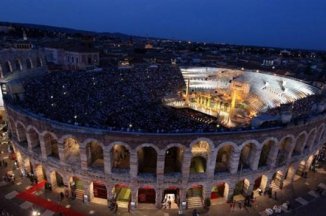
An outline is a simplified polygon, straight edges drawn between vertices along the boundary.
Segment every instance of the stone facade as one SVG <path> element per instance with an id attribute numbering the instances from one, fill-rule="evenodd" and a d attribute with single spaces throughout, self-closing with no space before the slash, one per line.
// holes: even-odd
<path id="1" fill-rule="evenodd" d="M 186 200 L 187 189 L 197 186 L 202 186 L 202 198 L 210 198 L 212 187 L 224 182 L 224 198 L 228 199 L 232 196 L 238 181 L 245 180 L 243 191 L 248 194 L 254 189 L 256 179 L 260 178 L 264 179 L 258 186 L 264 190 L 272 183 L 274 173 L 281 173 L 280 182 L 285 179 L 292 181 L 299 167 L 306 169 L 310 167 L 313 156 L 326 141 L 325 116 L 321 115 L 312 118 L 308 121 L 294 125 L 287 125 L 286 127 L 245 131 L 217 133 L 167 134 L 160 134 L 125 132 L 118 132 L 75 126 L 57 122 L 29 113 L 7 103 L 6 108 L 8 116 L 11 135 L 14 146 L 19 155 L 19 161 L 22 165 L 27 158 L 32 164 L 34 169 L 40 165 L 42 166 L 48 181 L 56 185 L 52 175 L 54 171 L 61 175 L 65 184 L 69 186 L 70 177 L 77 177 L 83 182 L 85 194 L 91 199 L 93 198 L 92 182 L 100 182 L 106 186 L 108 199 L 113 196 L 112 189 L 118 184 L 127 185 L 131 190 L 131 201 L 138 203 L 138 188 L 149 187 L 155 189 L 156 194 L 155 203 L 158 208 L 163 198 L 164 190 L 168 188 L 178 188 L 181 202 Z M 152 176 L 144 176 L 139 170 L 139 152 L 145 148 L 155 149 L 156 157 L 156 168 Z M 174 147 L 181 149 L 182 166 L 180 172 L 173 175 L 165 173 L 165 167 L 167 152 Z M 113 168 L 115 153 L 112 149 L 116 145 L 124 146 L 129 153 L 129 169 L 124 172 L 115 172 Z M 98 143 L 103 153 L 101 157 L 103 163 L 100 169 L 94 167 L 88 162 L 92 160 L 92 154 L 88 153 L 89 143 Z M 227 171 L 220 172 L 216 170 L 219 152 L 227 145 L 233 150 L 228 152 Z M 68 138 L 73 139 L 79 150 L 75 163 L 67 162 L 68 152 L 65 142 Z M 190 168 L 192 159 L 199 153 L 205 160 L 205 171 L 201 173 L 192 173 Z M 47 137 L 52 137 L 51 140 L 57 145 L 58 153 L 57 157 L 50 156 L 51 147 Z M 260 159 L 265 145 L 270 145 L 264 164 L 260 166 Z M 202 149 L 197 143 L 205 143 L 205 152 L 196 153 L 194 148 Z"/>

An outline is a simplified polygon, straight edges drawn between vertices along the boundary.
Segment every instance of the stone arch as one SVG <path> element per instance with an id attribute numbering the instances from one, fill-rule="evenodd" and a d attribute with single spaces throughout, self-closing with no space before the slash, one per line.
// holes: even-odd
<path id="1" fill-rule="evenodd" d="M 69 164 L 71 165 L 75 165 L 80 166 L 80 149 L 79 142 L 74 137 L 70 136 L 69 136 L 64 139 L 64 161 Z"/>
<path id="2" fill-rule="evenodd" d="M 42 67 L 43 66 L 43 62 L 41 57 L 37 57 L 36 62 L 36 67 Z"/>
<path id="3" fill-rule="evenodd" d="M 136 148 L 137 154 L 138 168 L 138 172 L 139 174 L 144 173 L 148 173 L 156 175 L 157 168 L 157 164 L 158 154 L 159 150 L 157 146 L 156 146 L 152 144 L 146 143 L 141 145 Z M 145 159 L 146 157 L 146 161 Z"/>
<path id="4" fill-rule="evenodd" d="M 17 136 L 16 131 L 16 126 L 14 120 L 11 118 L 9 118 L 9 126 L 12 136 L 16 137 Z"/>
<path id="5" fill-rule="evenodd" d="M 202 204 L 204 203 L 201 202 L 203 198 L 204 194 L 204 186 L 201 184 L 197 184 L 195 185 L 191 185 L 191 186 L 187 188 L 186 195 L 188 206 L 192 204 L 189 203 L 193 203 L 196 202 L 198 207 L 202 207 Z"/>
<path id="6" fill-rule="evenodd" d="M 190 171 L 190 173 L 205 173 L 207 170 L 207 162 L 206 158 L 200 155 L 196 155 L 198 156 L 193 156 L 191 160 Z"/>
<path id="7" fill-rule="evenodd" d="M 154 186 L 142 186 L 138 188 L 138 203 L 141 204 L 143 203 L 154 204 L 156 203 L 156 194 L 157 192 Z"/>
<path id="8" fill-rule="evenodd" d="M 50 177 L 50 181 L 52 188 L 52 189 L 56 189 L 57 190 L 58 188 L 62 188 L 61 192 L 62 191 L 63 193 L 64 183 L 64 175 L 62 175 L 59 171 L 55 170 L 51 170 L 49 173 Z"/>
<path id="9" fill-rule="evenodd" d="M 254 169 L 254 166 L 256 153 L 258 153 L 258 150 L 260 145 L 258 141 L 254 140 L 247 140 L 249 141 L 245 141 L 240 147 L 241 148 L 239 164 L 239 169 L 240 171 L 241 167 L 245 169 L 247 168 Z"/>
<path id="10" fill-rule="evenodd" d="M 32 69 L 33 68 L 33 64 L 31 59 L 29 58 L 28 58 L 24 61 L 26 61 L 26 68 L 28 69 Z"/>
<path id="11" fill-rule="evenodd" d="M 226 182 L 217 182 L 211 186 L 211 194 L 210 196 L 211 200 L 217 200 L 221 198 L 223 198 L 225 200 L 229 199 L 228 198 L 229 188 L 229 184 Z"/>
<path id="12" fill-rule="evenodd" d="M 59 145 L 57 140 L 58 140 L 57 136 L 53 133 L 48 131 L 45 131 L 41 133 L 41 137 L 42 136 L 45 148 L 46 155 L 52 157 L 56 159 L 60 159 L 59 154 Z"/>
<path id="13" fill-rule="evenodd" d="M 318 137 L 318 143 L 315 142 L 315 146 L 316 145 L 320 144 L 323 140 L 323 136 L 325 136 L 326 132 L 326 128 L 324 124 L 320 127 L 324 128 L 321 130 L 320 130 L 317 139 Z"/>
<path id="14" fill-rule="evenodd" d="M 39 134 L 38 130 L 33 126 L 29 125 L 27 128 L 27 137 L 28 135 L 27 139 L 29 143 L 29 145 L 33 151 L 38 151 L 39 154 L 41 151 L 40 141 Z"/>
<path id="15" fill-rule="evenodd" d="M 112 172 L 116 172 L 119 173 L 123 172 L 128 173 L 130 169 L 130 158 L 131 150 L 130 146 L 126 143 L 120 142 L 114 142 L 110 144 L 108 149 L 110 153 L 111 167 Z"/>
<path id="16" fill-rule="evenodd" d="M 198 138 L 194 140 L 190 143 L 190 148 L 191 150 L 195 148 L 196 148 L 196 146 L 203 144 L 208 147 L 205 147 L 209 150 L 215 149 L 214 148 L 214 144 L 212 140 L 204 137 L 200 137 L 202 138 Z M 207 144 L 204 144 L 205 143 Z"/>
<path id="17" fill-rule="evenodd" d="M 171 173 L 181 173 L 182 171 L 182 165 L 184 154 L 185 146 L 184 146 L 180 144 L 169 144 L 165 149 L 164 173 L 166 174 Z"/>
<path id="18" fill-rule="evenodd" d="M 20 60 L 21 59 L 16 59 L 15 62 L 15 67 L 16 71 L 22 71 L 23 67 L 22 68 L 22 64 Z"/>
<path id="19" fill-rule="evenodd" d="M 13 72 L 13 68 L 11 62 L 9 61 L 5 61 L 3 70 L 4 70 L 5 73 L 9 73 Z"/>
<path id="20" fill-rule="evenodd" d="M 19 142 L 27 142 L 26 132 L 25 125 L 21 122 L 16 122 L 17 138 Z"/>
<path id="21" fill-rule="evenodd" d="M 261 176 L 256 177 L 254 181 L 253 191 L 254 191 L 258 190 L 259 192 L 259 188 L 261 191 L 265 191 L 265 190 L 268 185 L 267 186 L 268 182 L 268 176 L 264 175 L 259 175 Z"/>
<path id="22" fill-rule="evenodd" d="M 103 145 L 95 139 L 88 139 L 86 140 L 85 140 L 81 146 L 82 146 L 86 145 L 86 149 L 87 165 L 93 168 L 103 170 L 104 168 L 104 162 Z"/>
<path id="23" fill-rule="evenodd" d="M 250 181 L 246 178 L 243 179 L 237 182 L 235 186 L 234 187 L 234 191 L 233 195 L 238 195 L 240 194 L 247 195 L 249 190 L 250 185 Z"/>
<path id="24" fill-rule="evenodd" d="M 235 143 L 229 142 L 225 142 L 218 146 L 217 151 L 215 169 L 215 173 L 225 172 L 229 172 L 230 170 L 230 162 L 232 155 L 236 148 L 237 150 L 238 148 L 238 147 Z"/>
<path id="25" fill-rule="evenodd" d="M 279 145 L 279 150 L 277 155 L 277 159 L 276 162 L 277 166 L 281 166 L 285 164 L 289 158 L 291 154 L 295 144 L 293 135 L 287 135 L 280 140 Z"/>
<path id="26" fill-rule="evenodd" d="M 316 128 L 313 128 L 310 132 L 308 136 L 307 141 L 305 144 L 304 149 L 311 149 L 311 148 L 313 145 L 315 141 L 317 135 L 317 131 Z"/>
<path id="27" fill-rule="evenodd" d="M 268 139 L 264 140 L 262 146 L 259 159 L 258 166 L 259 167 L 263 167 L 269 165 L 269 166 L 272 165 L 273 161 L 273 156 L 272 158 L 273 150 L 275 150 L 277 148 L 278 140 L 275 138 L 266 138 Z"/>
<path id="28" fill-rule="evenodd" d="M 316 137 L 314 141 L 314 142 L 313 146 L 317 146 L 321 140 L 321 135 L 322 137 L 323 132 L 325 129 L 325 128 L 324 124 L 323 124 L 319 126 Z"/>
<path id="29" fill-rule="evenodd" d="M 296 143 L 293 151 L 293 154 L 297 155 L 302 153 L 304 147 L 307 139 L 307 133 L 304 131 L 300 133 L 296 139 Z"/>

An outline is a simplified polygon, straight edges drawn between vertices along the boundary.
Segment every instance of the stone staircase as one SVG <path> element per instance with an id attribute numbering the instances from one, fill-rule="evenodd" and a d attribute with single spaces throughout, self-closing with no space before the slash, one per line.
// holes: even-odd
<path id="1" fill-rule="evenodd" d="M 191 197 L 187 198 L 187 200 L 188 208 L 199 208 L 203 207 L 202 198 L 200 197 Z"/>
<path id="2" fill-rule="evenodd" d="M 75 191 L 76 195 L 76 199 L 81 200 L 83 200 L 84 191 L 80 189 L 76 189 Z"/>

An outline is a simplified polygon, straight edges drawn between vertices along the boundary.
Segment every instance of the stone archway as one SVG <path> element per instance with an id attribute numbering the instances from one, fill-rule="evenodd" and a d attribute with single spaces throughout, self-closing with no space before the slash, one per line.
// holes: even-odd
<path id="1" fill-rule="evenodd" d="M 186 196 L 188 207 L 189 208 L 201 208 L 203 205 L 203 186 L 201 185 L 194 185 L 188 189 L 187 192 Z"/>
<path id="2" fill-rule="evenodd" d="M 228 172 L 230 171 L 230 160 L 232 156 L 233 150 L 234 152 L 234 148 L 231 144 L 227 144 L 218 149 L 216 160 L 215 173 L 219 173 Z"/>
<path id="3" fill-rule="evenodd" d="M 57 139 L 51 133 L 47 133 L 43 135 L 43 137 L 45 148 L 46 153 L 47 157 L 51 157 L 58 160 L 60 159 L 59 155 L 59 151 Z"/>
<path id="4" fill-rule="evenodd" d="M 191 151 L 192 155 L 190 167 L 190 173 L 205 173 L 207 169 L 208 162 L 210 153 L 211 151 L 211 147 L 209 143 L 205 140 L 199 140 L 193 144 L 191 144 Z"/>
<path id="5" fill-rule="evenodd" d="M 103 149 L 101 145 L 97 142 L 95 141 L 91 141 L 86 144 L 86 148 L 87 162 L 88 167 L 90 167 L 94 169 L 104 170 L 104 162 Z"/>
<path id="6" fill-rule="evenodd" d="M 254 169 L 255 152 L 257 151 L 257 148 L 255 144 L 253 143 L 246 143 L 241 150 L 239 163 L 238 168 L 239 172 L 242 169 Z"/>
<path id="7" fill-rule="evenodd" d="M 217 199 L 218 200 L 220 201 L 221 199 L 225 201 L 226 200 L 228 199 L 229 186 L 228 184 L 224 182 L 219 182 L 221 183 L 214 184 L 211 190 L 211 195 L 210 197 L 212 201 L 217 203 Z"/>
<path id="8" fill-rule="evenodd" d="M 137 152 L 138 158 L 138 173 L 141 174 L 145 173 L 149 173 L 156 176 L 157 164 L 157 153 L 155 149 L 151 146 L 144 146 L 140 148 L 139 148 Z"/>
<path id="9" fill-rule="evenodd" d="M 286 137 L 280 141 L 279 150 L 277 155 L 276 162 L 277 166 L 281 166 L 285 164 L 289 157 L 290 156 L 293 144 L 293 139 L 290 137 Z"/>
<path id="10" fill-rule="evenodd" d="M 31 59 L 29 58 L 27 58 L 26 61 L 26 68 L 28 69 L 32 69 L 33 68 L 33 64 Z"/>
<path id="11" fill-rule="evenodd" d="M 37 153 L 40 154 L 41 152 L 41 147 L 40 142 L 39 135 L 35 128 L 32 128 L 32 127 L 28 129 L 27 132 L 29 145 L 32 151 Z"/>
<path id="12" fill-rule="evenodd" d="M 68 164 L 73 165 L 80 166 L 81 161 L 80 158 L 80 148 L 79 144 L 77 140 L 71 137 L 64 139 L 64 161 Z"/>
<path id="13" fill-rule="evenodd" d="M 111 149 L 110 151 L 112 168 L 111 169 L 113 173 L 129 173 L 130 167 L 130 153 L 129 148 L 128 148 L 123 144 L 114 144 Z"/>
<path id="14" fill-rule="evenodd" d="M 26 133 L 25 127 L 22 123 L 18 122 L 16 128 L 17 132 L 17 136 L 18 140 L 20 143 L 21 144 L 23 144 L 23 146 L 27 146 L 27 142 Z"/>
<path id="15" fill-rule="evenodd" d="M 182 148 L 178 146 L 174 146 L 169 148 L 165 151 L 164 173 L 165 174 L 181 173 L 182 171 L 183 154 L 184 152 L 183 148 Z"/>
<path id="16" fill-rule="evenodd" d="M 116 198 L 117 202 L 119 208 L 128 208 L 129 203 L 131 200 L 132 192 L 130 188 L 128 185 L 122 184 L 116 184 L 112 190 L 112 195 L 113 193 Z"/>
<path id="17" fill-rule="evenodd" d="M 18 71 L 22 71 L 23 68 L 21 63 L 20 59 L 16 59 L 15 62 L 15 69 Z"/>
<path id="18" fill-rule="evenodd" d="M 268 140 L 268 141 L 264 143 L 261 151 L 259 160 L 258 167 L 264 167 L 272 164 L 271 158 L 272 148 L 275 147 L 276 143 L 274 140 Z"/>
<path id="19" fill-rule="evenodd" d="M 156 200 L 156 192 L 154 187 L 150 186 L 143 186 L 138 189 L 138 204 L 146 203 L 147 204 L 155 204 Z"/>
<path id="20" fill-rule="evenodd" d="M 292 154 L 295 155 L 300 155 L 302 152 L 306 141 L 306 137 L 307 137 L 306 133 L 301 133 L 297 138 L 296 142 L 295 147 Z"/>

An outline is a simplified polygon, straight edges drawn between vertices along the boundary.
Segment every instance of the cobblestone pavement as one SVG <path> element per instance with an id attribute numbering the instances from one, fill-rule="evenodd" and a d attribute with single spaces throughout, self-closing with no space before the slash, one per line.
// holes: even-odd
<path id="1" fill-rule="evenodd" d="M 216 216 L 221 215 L 261 215 L 264 210 L 283 203 L 290 200 L 290 205 L 292 209 L 287 215 L 313 215 L 315 216 L 324 215 L 326 208 L 326 198 L 320 196 L 314 192 L 318 185 L 323 184 L 326 186 L 326 163 L 324 162 L 316 172 L 308 172 L 308 178 L 299 178 L 292 184 L 286 186 L 281 190 L 277 190 L 277 200 L 264 196 L 258 196 L 255 201 L 252 207 L 240 209 L 236 207 L 232 212 L 230 209 L 229 204 L 225 203 L 213 206 L 207 211 L 199 208 L 199 212 L 201 216 L 208 215 Z M 8 163 L 8 167 L 0 166 L 0 173 L 1 177 L 0 182 L 0 208 L 5 210 L 14 216 L 31 216 L 33 210 L 39 211 L 41 216 L 47 216 L 56 215 L 55 213 L 34 204 L 17 198 L 16 195 L 25 190 L 31 185 L 29 179 L 20 176 L 20 171 L 14 167 L 13 161 L 9 158 L 7 142 L 1 142 L 0 147 L 0 160 L 4 160 Z M 64 199 L 61 203 L 59 200 L 59 194 L 45 190 L 41 190 L 37 195 L 44 198 L 66 207 L 71 208 L 85 215 L 118 215 L 125 216 L 129 215 L 142 216 L 171 216 L 178 215 L 177 210 L 142 210 L 138 209 L 128 213 L 126 209 L 119 209 L 116 214 L 110 212 L 106 206 L 92 203 L 86 204 L 79 200 L 72 200 Z M 15 184 L 3 181 L 2 176 L 8 171 L 12 171 L 16 174 Z M 183 215 L 191 215 L 192 210 L 186 210 Z"/>

